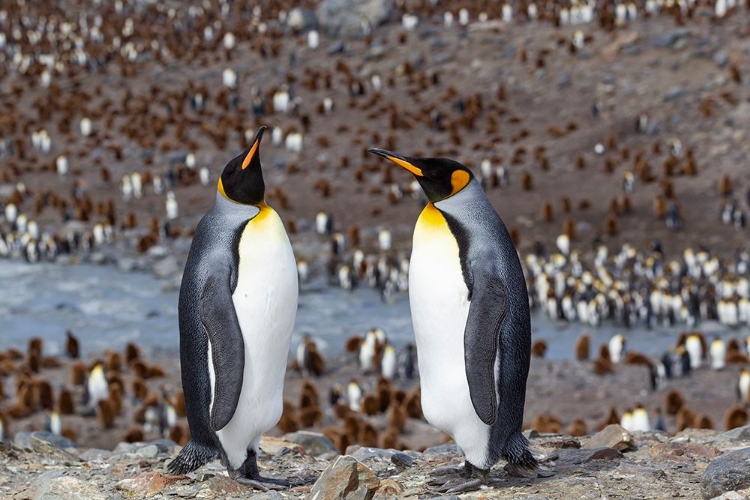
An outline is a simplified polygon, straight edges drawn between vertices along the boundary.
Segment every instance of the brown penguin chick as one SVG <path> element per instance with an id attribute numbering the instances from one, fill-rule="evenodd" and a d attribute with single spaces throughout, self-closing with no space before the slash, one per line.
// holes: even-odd
<path id="1" fill-rule="evenodd" d="M 621 419 L 614 405 L 611 405 L 608 414 L 604 419 L 597 424 L 597 429 L 601 430 L 608 426 L 608 425 L 619 424 Z"/>
<path id="2" fill-rule="evenodd" d="M 524 172 L 522 176 L 521 185 L 522 183 L 522 189 L 525 191 L 529 191 L 533 189 L 533 176 L 528 172 Z"/>
<path id="3" fill-rule="evenodd" d="M 166 376 L 166 372 L 165 371 L 161 366 L 155 364 L 153 365 L 148 366 L 148 374 L 149 378 L 162 378 Z"/>
<path id="4" fill-rule="evenodd" d="M 562 232 L 568 236 L 571 241 L 576 238 L 576 225 L 575 220 L 569 217 L 563 221 L 563 225 Z"/>
<path id="5" fill-rule="evenodd" d="M 609 236 L 614 236 L 618 234 L 618 230 L 617 215 L 614 213 L 609 213 L 605 221 L 605 227 L 604 232 Z"/>
<path id="6" fill-rule="evenodd" d="M 562 422 L 556 417 L 550 414 L 538 414 L 535 418 L 531 426 L 532 428 L 541 433 L 560 433 L 562 430 Z"/>
<path id="7" fill-rule="evenodd" d="M 168 439 L 174 442 L 179 444 L 183 440 L 185 432 L 181 425 L 174 425 L 169 429 L 168 434 Z"/>
<path id="8" fill-rule="evenodd" d="M 630 351 L 625 354 L 624 363 L 632 365 L 639 365 L 649 367 L 653 367 L 653 362 L 644 354 L 637 351 Z"/>
<path id="9" fill-rule="evenodd" d="M 542 208 L 541 217 L 543 222 L 552 222 L 554 219 L 554 210 L 552 204 L 549 202 L 545 202 Z"/>
<path id="10" fill-rule="evenodd" d="M 126 345 L 125 354 L 125 362 L 129 365 L 136 359 L 140 358 L 140 348 L 136 344 L 131 342 Z"/>
<path id="11" fill-rule="evenodd" d="M 115 385 L 119 387 L 121 395 L 125 393 L 125 385 L 121 375 L 117 374 L 118 373 L 108 374 L 107 379 L 108 385 L 111 386 Z"/>
<path id="12" fill-rule="evenodd" d="M 79 342 L 77 338 L 71 330 L 66 330 L 66 352 L 69 357 L 76 359 L 79 357 Z"/>
<path id="13" fill-rule="evenodd" d="M 566 213 L 570 213 L 572 209 L 572 203 L 569 197 L 564 195 L 561 199 L 561 208 L 562 212 Z"/>
<path id="14" fill-rule="evenodd" d="M 302 428 L 309 428 L 314 426 L 323 420 L 323 412 L 319 408 L 315 407 L 307 407 L 305 408 L 301 408 L 298 412 L 298 417 L 300 424 Z"/>
<path id="15" fill-rule="evenodd" d="M 306 367 L 307 371 L 312 375 L 317 376 L 321 376 L 325 371 L 325 363 L 323 358 L 317 349 L 317 345 L 311 341 L 307 343 L 307 355 L 305 359 Z"/>
<path id="16" fill-rule="evenodd" d="M 404 444 L 400 441 L 400 430 L 390 427 L 389 427 L 380 435 L 379 446 L 382 449 L 387 449 L 404 450 L 405 448 Z"/>
<path id="17" fill-rule="evenodd" d="M 356 336 L 352 336 L 346 340 L 345 344 L 345 348 L 346 352 L 353 353 L 357 353 L 361 345 L 364 340 L 362 337 Z"/>
<path id="18" fill-rule="evenodd" d="M 301 409 L 310 407 L 319 408 L 319 396 L 317 391 L 313 384 L 306 379 L 302 386 L 300 394 L 299 403 L 299 408 Z"/>
<path id="19" fill-rule="evenodd" d="M 411 418 L 422 420 L 423 419 L 423 415 L 421 403 L 421 391 L 419 387 L 417 388 L 407 395 L 407 397 L 404 403 L 408 416 Z"/>
<path id="20" fill-rule="evenodd" d="M 366 415 L 371 416 L 378 414 L 380 406 L 376 396 L 372 394 L 366 394 L 362 397 L 361 408 L 361 412 Z"/>
<path id="21" fill-rule="evenodd" d="M 283 408 L 281 417 L 277 425 L 284 433 L 289 433 L 298 431 L 300 427 L 296 417 L 296 411 L 292 402 L 287 399 L 283 399 Z"/>
<path id="22" fill-rule="evenodd" d="M 63 387 L 60 391 L 58 398 L 57 405 L 57 411 L 62 415 L 73 415 L 75 412 L 75 405 L 72 394 L 68 389 Z"/>
<path id="23" fill-rule="evenodd" d="M 146 363 L 139 359 L 135 359 L 129 364 L 131 372 L 138 378 L 146 379 L 150 378 L 150 371 Z"/>
<path id="24" fill-rule="evenodd" d="M 40 351 L 34 350 L 29 350 L 25 361 L 25 365 L 29 368 L 31 372 L 35 373 L 39 373 L 40 369 L 41 359 L 41 355 Z"/>
<path id="25" fill-rule="evenodd" d="M 97 407 L 97 417 L 100 422 L 104 427 L 108 429 L 114 427 L 115 416 L 115 412 L 112 404 L 109 399 L 105 399 L 98 402 Z"/>
<path id="26" fill-rule="evenodd" d="M 76 442 L 78 441 L 78 436 L 75 430 L 69 427 L 64 427 L 66 428 L 61 429 L 61 435 L 71 441 Z"/>
<path id="27" fill-rule="evenodd" d="M 371 423 L 367 422 L 363 422 L 360 426 L 359 431 L 357 438 L 357 442 L 360 446 L 367 447 L 378 447 L 378 434 L 377 430 Z"/>
<path id="28" fill-rule="evenodd" d="M 122 390 L 120 385 L 109 385 L 109 394 L 108 398 L 115 416 L 120 415 L 122 408 Z"/>
<path id="29" fill-rule="evenodd" d="M 623 214 L 630 214 L 632 211 L 632 203 L 631 199 L 629 195 L 623 195 L 620 200 L 620 206 L 622 215 Z"/>
<path id="30" fill-rule="evenodd" d="M 576 341 L 574 349 L 576 358 L 579 361 L 585 361 L 589 359 L 590 351 L 590 338 L 588 334 L 584 333 L 585 334 L 580 335 Z"/>
<path id="31" fill-rule="evenodd" d="M 724 429 L 728 431 L 729 430 L 747 425 L 748 421 L 748 412 L 742 405 L 734 405 L 725 412 L 723 419 L 724 425 Z"/>
<path id="32" fill-rule="evenodd" d="M 750 357 L 746 354 L 742 352 L 736 351 L 732 351 L 727 353 L 726 358 L 726 363 L 733 364 L 746 364 L 750 363 Z"/>
<path id="33" fill-rule="evenodd" d="M 692 427 L 699 429 L 706 429 L 710 430 L 714 429 L 714 425 L 712 419 L 708 416 L 704 414 L 696 414 Z"/>
<path id="34" fill-rule="evenodd" d="M 580 437 L 588 435 L 586 424 L 584 420 L 580 419 L 575 419 L 566 429 L 566 433 L 573 437 Z"/>
<path id="35" fill-rule="evenodd" d="M 337 419 L 344 420 L 349 417 L 353 415 L 352 411 L 346 403 L 336 403 L 333 408 L 333 413 Z"/>
<path id="36" fill-rule="evenodd" d="M 688 428 L 694 428 L 696 423 L 696 414 L 691 410 L 684 405 L 677 413 L 675 417 L 677 432 L 683 431 Z"/>
<path id="37" fill-rule="evenodd" d="M 665 405 L 665 412 L 669 415 L 676 415 L 680 409 L 684 406 L 685 400 L 681 393 L 677 389 L 672 389 L 666 393 L 664 397 Z"/>
<path id="38" fill-rule="evenodd" d="M 515 226 L 511 226 L 509 229 L 509 234 L 514 245 L 517 247 L 519 246 L 521 240 L 520 233 L 519 229 Z"/>
<path id="39" fill-rule="evenodd" d="M 75 386 L 79 386 L 84 384 L 86 380 L 88 371 L 85 364 L 81 361 L 76 361 L 70 364 L 69 371 L 70 381 L 71 385 Z"/>
<path id="40" fill-rule="evenodd" d="M 721 177 L 719 184 L 719 194 L 722 196 L 731 196 L 733 189 L 731 178 L 726 174 Z"/>
<path id="41" fill-rule="evenodd" d="M 51 384 L 46 380 L 36 380 L 33 384 L 33 390 L 35 406 L 34 407 L 46 410 L 52 410 L 54 406 L 54 396 Z"/>
<path id="42" fill-rule="evenodd" d="M 119 373 L 122 369 L 122 359 L 121 355 L 117 351 L 109 350 L 105 352 L 105 366 L 108 373 Z"/>
<path id="43" fill-rule="evenodd" d="M 389 428 L 393 428 L 398 430 L 399 432 L 403 431 L 407 421 L 408 415 L 406 410 L 403 405 L 398 403 L 393 403 L 390 407 L 388 414 L 388 422 Z"/>
<path id="44" fill-rule="evenodd" d="M 40 369 L 54 369 L 62 367 L 63 363 L 57 357 L 53 356 L 49 356 L 47 357 L 41 357 L 39 364 Z"/>
<path id="45" fill-rule="evenodd" d="M 184 393 L 181 389 L 173 396 L 172 403 L 176 413 L 178 417 L 182 418 L 186 417 L 186 410 Z"/>
<path id="46" fill-rule="evenodd" d="M 127 430 L 123 437 L 121 438 L 123 442 L 132 443 L 139 442 L 143 442 L 145 438 L 143 430 L 139 427 L 132 427 Z"/>
<path id="47" fill-rule="evenodd" d="M 29 354 L 31 352 L 36 352 L 40 354 L 41 356 L 43 345 L 43 340 L 38 337 L 34 337 L 29 340 L 28 350 Z"/>
<path id="48" fill-rule="evenodd" d="M 586 163 L 585 156 L 582 154 L 578 154 L 576 157 L 575 161 L 575 165 L 577 169 L 584 169 L 586 165 Z"/>
<path id="49" fill-rule="evenodd" d="M 132 393 L 135 398 L 139 400 L 143 400 L 147 398 L 148 394 L 148 387 L 145 382 L 142 378 L 136 377 L 131 384 Z"/>
<path id="50" fill-rule="evenodd" d="M 391 396 L 392 392 L 392 386 L 388 380 L 381 376 L 378 381 L 376 398 L 378 402 L 378 411 L 382 413 L 386 412 L 391 404 L 392 398 Z"/>
<path id="51" fill-rule="evenodd" d="M 535 356 L 543 359 L 547 350 L 547 343 L 543 340 L 535 340 L 532 345 L 531 352 L 532 356 Z"/>

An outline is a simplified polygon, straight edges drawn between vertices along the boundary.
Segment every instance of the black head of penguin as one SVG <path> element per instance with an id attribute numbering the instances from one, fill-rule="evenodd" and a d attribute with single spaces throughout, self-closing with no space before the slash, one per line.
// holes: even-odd
<path id="1" fill-rule="evenodd" d="M 414 174 L 424 191 L 429 201 L 433 203 L 449 198 L 467 186 L 474 177 L 472 173 L 467 167 L 456 161 L 446 158 L 419 158 L 406 156 L 376 148 L 372 148 L 367 151 L 383 157 L 393 162 Z"/>
<path id="2" fill-rule="evenodd" d="M 229 161 L 225 167 L 218 181 L 218 190 L 226 198 L 234 202 L 249 205 L 258 205 L 264 201 L 265 187 L 261 166 L 259 148 L 262 136 L 267 127 L 261 125 L 251 145 L 241 154 Z"/>

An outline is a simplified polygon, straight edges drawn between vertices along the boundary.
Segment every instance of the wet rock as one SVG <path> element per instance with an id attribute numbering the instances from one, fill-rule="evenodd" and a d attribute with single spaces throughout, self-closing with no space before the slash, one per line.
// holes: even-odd
<path id="1" fill-rule="evenodd" d="M 616 423 L 608 426 L 601 431 L 591 437 L 582 447 L 588 449 L 606 447 L 612 448 L 619 451 L 624 451 L 632 449 L 636 446 L 632 434 Z"/>
<path id="2" fill-rule="evenodd" d="M 704 499 L 714 498 L 726 492 L 750 487 L 750 447 L 727 452 L 710 462 L 701 478 L 701 489 Z"/>
<path id="3" fill-rule="evenodd" d="M 106 500 L 107 496 L 98 489 L 88 483 L 72 477 L 58 477 L 53 479 L 41 478 L 40 484 L 34 496 L 34 500 L 67 500 L 73 498 L 78 498 L 92 500 Z"/>
<path id="4" fill-rule="evenodd" d="M 351 38 L 363 35 L 362 24 L 364 22 L 374 27 L 379 25 L 388 19 L 391 15 L 393 8 L 393 0 L 323 0 L 317 7 L 316 14 L 321 27 L 332 37 L 347 37 Z"/>
<path id="5" fill-rule="evenodd" d="M 305 431 L 301 431 L 297 432 L 285 434 L 284 439 L 290 442 L 298 445 L 302 447 L 306 453 L 312 456 L 319 456 L 328 453 L 338 451 L 330 439 L 323 435 L 318 433 Z"/>
<path id="6" fill-rule="evenodd" d="M 362 499 L 371 498 L 380 485 L 380 480 L 366 467 L 354 458 L 350 456 L 340 456 L 327 467 L 313 486 L 310 493 L 310 498 L 317 500 L 356 499 Z"/>

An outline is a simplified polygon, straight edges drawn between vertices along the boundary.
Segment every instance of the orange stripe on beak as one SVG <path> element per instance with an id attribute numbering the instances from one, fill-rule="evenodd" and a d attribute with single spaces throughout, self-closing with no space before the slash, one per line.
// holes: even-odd
<path id="1" fill-rule="evenodd" d="M 422 177 L 423 175 L 422 171 L 418 168 L 407 162 L 401 159 L 390 156 L 386 156 L 386 158 L 402 167 L 406 169 L 415 175 Z"/>
<path id="2" fill-rule="evenodd" d="M 242 168 L 243 170 L 247 168 L 255 153 L 257 149 L 259 141 L 257 139 L 244 159 L 242 164 Z"/>

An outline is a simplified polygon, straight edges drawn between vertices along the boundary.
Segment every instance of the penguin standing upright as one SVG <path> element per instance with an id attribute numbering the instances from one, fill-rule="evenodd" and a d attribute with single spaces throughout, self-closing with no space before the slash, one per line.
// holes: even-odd
<path id="1" fill-rule="evenodd" d="M 409 157 L 378 149 L 369 149 L 373 153 L 385 157 L 414 174 L 429 200 L 415 226 L 409 276 L 410 305 L 417 346 L 423 413 L 428 422 L 452 436 L 466 457 L 463 478 L 446 481 L 441 489 L 454 492 L 471 490 L 488 481 L 490 468 L 503 456 L 513 468 L 534 469 L 538 464 L 528 448 L 528 442 L 521 432 L 531 345 L 529 303 L 525 280 L 515 247 L 504 224 L 487 199 L 479 183 L 467 167 L 450 159 Z"/>
<path id="2" fill-rule="evenodd" d="M 244 484 L 261 489 L 283 483 L 258 476 L 257 459 L 260 436 L 278 422 L 282 413 L 282 391 L 298 300 L 298 281 L 295 258 L 281 219 L 264 201 L 265 188 L 259 156 L 259 146 L 265 127 L 261 127 L 250 147 L 227 164 L 219 178 L 215 205 L 201 220 L 197 226 L 186 264 L 179 296 L 179 318 L 182 379 L 191 440 L 168 466 L 172 474 L 182 474 L 196 469 L 210 460 L 220 456 L 231 477 Z"/>

